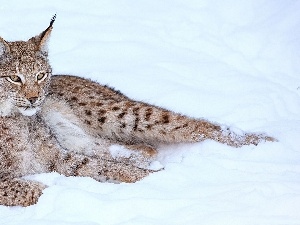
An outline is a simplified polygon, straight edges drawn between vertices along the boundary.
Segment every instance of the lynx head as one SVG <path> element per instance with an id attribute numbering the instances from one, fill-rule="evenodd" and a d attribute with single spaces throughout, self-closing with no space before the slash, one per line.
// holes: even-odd
<path id="1" fill-rule="evenodd" d="M 16 113 L 20 113 L 27 116 L 33 116 L 40 108 L 46 95 L 52 72 L 51 66 L 49 64 L 48 58 L 47 43 L 51 33 L 53 24 L 55 20 L 55 15 L 51 21 L 47 29 L 37 36 L 31 38 L 27 41 L 20 41 L 10 42 L 6 41 L 0 37 L 0 116 L 8 116 Z"/>

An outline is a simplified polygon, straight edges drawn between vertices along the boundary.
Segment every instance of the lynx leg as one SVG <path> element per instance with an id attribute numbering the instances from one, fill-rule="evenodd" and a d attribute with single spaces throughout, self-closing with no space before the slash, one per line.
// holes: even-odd
<path id="1" fill-rule="evenodd" d="M 155 171 L 139 168 L 135 166 L 121 162 L 95 157 L 84 156 L 84 155 L 73 153 L 62 154 L 54 166 L 53 170 L 58 172 L 67 176 L 88 176 L 93 178 L 98 181 L 105 182 L 103 181 L 123 182 L 130 183 L 138 181 Z"/>
<path id="2" fill-rule="evenodd" d="M 38 182 L 19 179 L 10 179 L 12 180 L 8 180 L 2 181 L 0 183 L 0 203 L 1 205 L 12 206 L 27 206 L 32 205 L 37 203 L 38 199 L 42 193 L 43 189 L 45 189 L 46 186 Z"/>

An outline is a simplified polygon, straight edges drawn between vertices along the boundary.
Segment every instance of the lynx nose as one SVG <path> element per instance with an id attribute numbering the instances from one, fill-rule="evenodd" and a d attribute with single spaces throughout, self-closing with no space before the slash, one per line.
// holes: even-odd
<path id="1" fill-rule="evenodd" d="M 37 101 L 38 97 L 32 97 L 27 100 L 32 104 L 33 104 Z"/>

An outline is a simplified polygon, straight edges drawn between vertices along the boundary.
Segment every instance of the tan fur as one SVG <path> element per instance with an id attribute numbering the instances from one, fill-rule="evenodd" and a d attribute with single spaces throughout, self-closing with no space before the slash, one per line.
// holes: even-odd
<path id="1" fill-rule="evenodd" d="M 143 178 L 153 171 L 147 168 L 155 158 L 157 152 L 156 147 L 161 143 L 197 142 L 210 139 L 235 147 L 252 144 L 256 145 L 261 141 L 271 141 L 275 139 L 259 134 L 236 134 L 227 127 L 212 123 L 206 120 L 190 118 L 146 103 L 132 100 L 117 91 L 89 80 L 73 76 L 53 76 L 51 81 L 52 71 L 48 61 L 47 42 L 52 31 L 53 18 L 48 28 L 40 34 L 26 41 L 7 42 L 0 37 L 0 204 L 7 205 L 19 205 L 26 206 L 36 203 L 46 185 L 37 182 L 21 179 L 26 175 L 55 171 L 68 176 L 89 176 L 99 181 L 134 182 Z"/>

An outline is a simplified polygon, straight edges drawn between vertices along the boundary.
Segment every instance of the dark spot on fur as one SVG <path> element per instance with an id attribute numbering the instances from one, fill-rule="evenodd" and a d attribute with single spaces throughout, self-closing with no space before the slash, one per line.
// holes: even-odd
<path id="1" fill-rule="evenodd" d="M 81 106 L 84 106 L 88 104 L 84 102 L 79 102 L 81 103 L 77 103 Z"/>
<path id="2" fill-rule="evenodd" d="M 166 132 L 164 130 L 160 130 L 159 133 L 162 133 L 160 134 L 166 135 Z"/>
<path id="3" fill-rule="evenodd" d="M 84 122 L 89 125 L 91 125 L 91 122 L 89 120 L 85 120 Z"/>
<path id="4" fill-rule="evenodd" d="M 152 127 L 153 126 L 149 124 L 145 126 L 145 128 L 150 130 Z"/>
<path id="5" fill-rule="evenodd" d="M 84 158 L 82 162 L 83 165 L 86 165 L 89 161 L 89 159 L 88 158 Z"/>
<path id="6" fill-rule="evenodd" d="M 116 106 L 111 109 L 114 111 L 116 111 L 120 109 L 121 108 Z"/>
<path id="7" fill-rule="evenodd" d="M 77 97 L 73 96 L 73 98 L 72 96 L 70 100 L 73 101 L 77 101 L 79 99 Z"/>
<path id="8" fill-rule="evenodd" d="M 54 162 L 50 162 L 48 168 L 48 170 L 52 172 L 53 171 L 55 171 L 55 163 Z"/>
<path id="9" fill-rule="evenodd" d="M 5 130 L 9 129 L 7 128 L 9 127 L 5 127 L 7 126 L 2 125 L 2 129 Z"/>
<path id="10" fill-rule="evenodd" d="M 136 116 L 134 123 L 133 130 L 136 131 L 138 126 L 139 120 L 138 116 L 137 118 Z"/>
<path id="11" fill-rule="evenodd" d="M 178 130 L 184 128 L 188 126 L 188 123 L 186 123 L 180 126 L 176 126 L 175 128 L 172 129 L 174 130 Z"/>
<path id="12" fill-rule="evenodd" d="M 93 115 L 91 114 L 93 113 L 89 110 L 85 110 L 85 114 L 89 116 Z"/>
<path id="13" fill-rule="evenodd" d="M 98 111 L 98 115 L 102 115 L 106 113 L 106 112 L 107 111 L 102 109 Z"/>
<path id="14" fill-rule="evenodd" d="M 154 125 L 156 125 L 160 124 L 160 121 L 156 121 L 158 120 L 154 121 Z"/>
<path id="15" fill-rule="evenodd" d="M 147 108 L 145 114 L 145 120 L 148 121 L 149 121 L 151 114 L 152 116 L 153 110 L 152 108 Z"/>
<path id="16" fill-rule="evenodd" d="M 135 107 L 134 109 L 133 107 L 133 114 L 136 116 L 138 116 L 138 113 L 140 108 L 139 107 Z"/>
<path id="17" fill-rule="evenodd" d="M 181 128 L 181 126 L 178 126 L 173 129 L 173 130 L 177 130 Z"/>
<path id="18" fill-rule="evenodd" d="M 125 113 L 123 112 L 121 113 L 117 116 L 119 119 L 120 119 L 124 117 Z"/>
<path id="19" fill-rule="evenodd" d="M 98 122 L 103 123 L 105 123 L 106 119 L 106 117 L 100 117 L 99 119 L 98 117 Z"/>
<path id="20" fill-rule="evenodd" d="M 11 137 L 7 137 L 9 138 L 6 138 L 5 142 L 6 140 L 6 143 L 14 141 L 13 140 Z"/>
<path id="21" fill-rule="evenodd" d="M 162 123 L 166 124 L 169 123 L 169 115 L 167 114 L 163 114 L 162 119 Z"/>
<path id="22" fill-rule="evenodd" d="M 121 123 L 120 128 L 125 128 L 126 126 L 126 124 L 125 123 Z"/>

